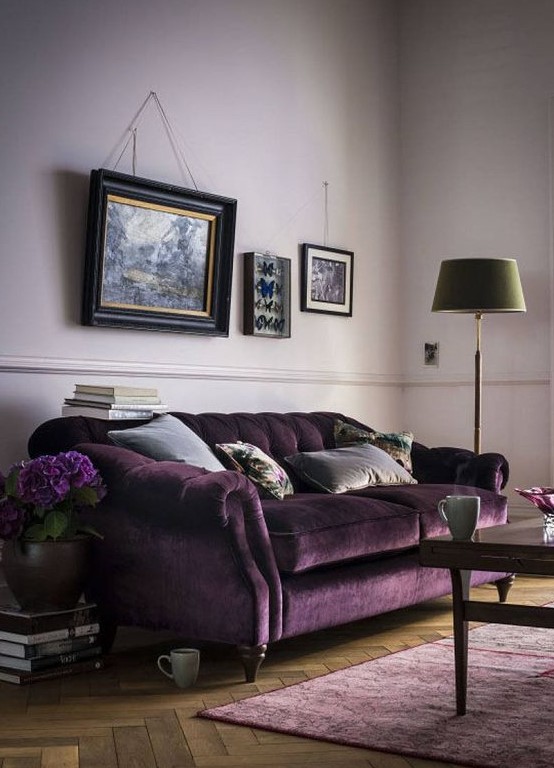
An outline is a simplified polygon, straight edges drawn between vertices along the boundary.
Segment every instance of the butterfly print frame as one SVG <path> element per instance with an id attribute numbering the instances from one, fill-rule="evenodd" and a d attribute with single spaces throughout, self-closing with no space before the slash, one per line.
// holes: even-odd
<path id="1" fill-rule="evenodd" d="M 290 259 L 258 252 L 244 253 L 244 306 L 243 329 L 244 334 L 273 338 L 291 338 L 290 317 Z"/>
<path id="2" fill-rule="evenodd" d="M 88 325 L 228 336 L 237 200 L 100 169 L 91 171 L 84 288 L 81 323 Z"/>
<path id="3" fill-rule="evenodd" d="M 301 300 L 301 311 L 340 315 L 347 317 L 352 317 L 353 271 L 354 252 L 307 243 L 303 243 L 302 248 Z"/>

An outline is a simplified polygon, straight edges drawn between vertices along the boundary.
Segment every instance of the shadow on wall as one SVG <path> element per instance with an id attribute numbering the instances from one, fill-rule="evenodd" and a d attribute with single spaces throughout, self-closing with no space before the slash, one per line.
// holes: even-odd
<path id="1" fill-rule="evenodd" d="M 65 302 L 65 320 L 70 324 L 80 324 L 82 291 L 86 243 L 86 233 L 89 190 L 89 175 L 72 171 L 59 170 L 53 173 L 54 212 L 57 217 L 57 229 L 61 267 L 60 273 L 63 277 Z"/>
<path id="2" fill-rule="evenodd" d="M 6 474 L 10 466 L 15 463 L 29 458 L 27 448 L 28 439 L 37 426 L 45 420 L 43 411 L 24 400 L 3 401 L 0 405 L 0 422 L 2 426 L 2 440 L 0 446 L 0 471 Z"/>

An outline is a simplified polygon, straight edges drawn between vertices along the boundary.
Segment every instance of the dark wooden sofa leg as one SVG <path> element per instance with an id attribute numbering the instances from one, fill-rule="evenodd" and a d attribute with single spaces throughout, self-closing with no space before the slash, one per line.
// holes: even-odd
<path id="1" fill-rule="evenodd" d="M 255 682 L 258 670 L 265 657 L 265 653 L 267 649 L 267 644 L 261 644 L 254 646 L 239 645 L 238 650 L 245 672 L 246 682 Z"/>
<path id="2" fill-rule="evenodd" d="M 496 582 L 495 582 L 499 597 L 499 601 L 503 604 L 506 600 L 509 592 L 511 588 L 515 581 L 515 574 L 508 574 L 508 575 Z"/>

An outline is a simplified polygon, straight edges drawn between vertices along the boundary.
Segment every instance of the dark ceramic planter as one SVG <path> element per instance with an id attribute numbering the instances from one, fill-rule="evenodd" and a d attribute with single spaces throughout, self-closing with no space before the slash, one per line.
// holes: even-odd
<path id="1" fill-rule="evenodd" d="M 6 581 L 16 600 L 23 610 L 33 612 L 71 609 L 75 607 L 83 591 L 89 567 L 91 538 L 82 537 L 69 540 L 52 540 L 41 542 L 14 540 L 5 541 L 2 550 L 2 564 Z"/>

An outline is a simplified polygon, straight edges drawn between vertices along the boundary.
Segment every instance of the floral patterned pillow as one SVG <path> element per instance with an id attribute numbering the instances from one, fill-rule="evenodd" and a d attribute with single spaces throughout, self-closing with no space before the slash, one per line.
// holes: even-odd
<path id="1" fill-rule="evenodd" d="M 216 444 L 215 448 L 219 455 L 230 468 L 243 473 L 259 487 L 262 496 L 282 500 L 284 496 L 294 494 L 294 489 L 287 473 L 279 464 L 257 447 L 248 443 L 240 442 L 234 443 L 228 443 Z"/>
<path id="2" fill-rule="evenodd" d="M 412 472 L 411 450 L 414 437 L 412 432 L 384 433 L 376 431 L 368 431 L 339 420 L 335 420 L 334 427 L 334 434 L 336 447 L 343 447 L 364 444 L 373 444 L 386 452 L 396 461 L 408 471 Z"/>

